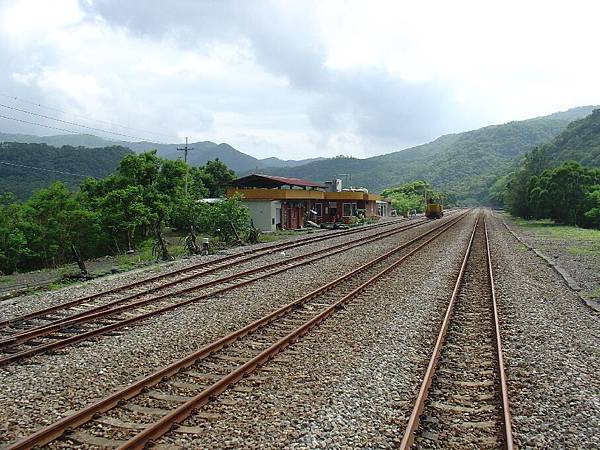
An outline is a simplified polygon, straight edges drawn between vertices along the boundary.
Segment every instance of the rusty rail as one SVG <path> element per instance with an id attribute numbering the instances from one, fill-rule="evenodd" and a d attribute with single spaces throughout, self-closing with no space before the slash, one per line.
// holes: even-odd
<path id="1" fill-rule="evenodd" d="M 416 222 L 407 226 L 378 233 L 365 238 L 361 238 L 335 245 L 312 253 L 314 255 L 319 255 L 306 259 L 308 255 L 300 255 L 275 264 L 268 265 L 235 274 L 178 291 L 110 309 L 102 309 L 97 312 L 62 321 L 58 324 L 44 326 L 24 332 L 0 341 L 0 348 L 25 342 L 36 337 L 48 335 L 52 332 L 74 325 L 87 322 L 162 300 L 205 287 L 226 282 L 235 279 L 245 277 L 277 265 L 285 265 L 283 267 L 251 279 L 242 281 L 234 285 L 227 286 L 205 294 L 126 319 L 88 331 L 65 338 L 54 340 L 49 343 L 40 345 L 0 358 L 0 367 L 24 358 L 50 350 L 57 349 L 94 337 L 98 336 L 125 326 L 201 300 L 226 292 L 291 269 L 317 261 L 382 238 L 391 236 L 423 224 L 425 222 Z M 291 264 L 289 262 L 301 259 L 298 263 Z M 435 228 L 428 233 L 433 232 Z"/>
<path id="2" fill-rule="evenodd" d="M 356 275 L 382 261 L 406 247 L 421 240 L 426 236 L 433 235 L 389 266 L 294 330 L 294 331 L 236 369 L 186 403 L 175 409 L 170 414 L 137 435 L 123 448 L 141 448 L 147 443 L 168 431 L 172 425 L 186 418 L 196 409 L 200 407 L 264 363 L 330 315 L 341 305 L 348 302 L 369 286 L 466 217 L 467 212 L 458 217 L 431 230 L 393 249 L 363 265 L 335 279 L 298 299 L 283 306 L 269 314 L 203 347 L 197 351 L 179 360 L 79 411 L 9 446 L 8 450 L 26 449 L 46 444 L 59 437 L 66 431 L 77 427 L 91 420 L 95 414 L 108 411 L 121 402 L 132 398 L 144 390 L 157 384 L 166 378 L 192 365 L 197 361 L 217 351 L 244 336 L 282 317 L 299 305 L 324 293 L 346 280 L 352 279 Z"/>
<path id="3" fill-rule="evenodd" d="M 281 265 L 287 265 L 291 262 L 305 259 L 310 256 L 319 254 L 342 247 L 348 247 L 353 243 L 358 242 L 362 244 L 367 243 L 375 239 L 388 237 L 403 231 L 411 229 L 425 223 L 425 221 L 419 221 L 405 226 L 380 232 L 365 238 L 358 238 L 306 254 L 295 256 L 278 262 L 272 263 L 199 284 L 186 288 L 170 292 L 128 305 L 123 308 L 110 308 L 150 293 L 170 287 L 191 279 L 200 277 L 218 270 L 230 267 L 230 265 L 217 267 L 192 275 L 134 294 L 104 304 L 69 316 L 32 329 L 21 332 L 0 340 L 0 348 L 26 341 L 31 338 L 45 335 L 49 332 L 58 330 L 70 325 L 83 322 L 90 318 L 100 317 L 107 314 L 112 314 L 121 310 L 127 309 L 131 306 L 141 306 L 153 302 L 176 296 L 200 289 L 209 287 L 243 277 Z M 266 254 L 260 254 L 252 257 L 264 256 Z M 237 261 L 231 265 L 241 262 Z M 101 311 L 106 311 L 103 315 Z"/>
<path id="4" fill-rule="evenodd" d="M 498 311 L 498 305 L 496 296 L 492 262 L 489 239 L 486 219 L 484 217 L 484 226 L 488 267 L 489 280 L 493 306 L 495 340 L 498 363 L 498 367 L 500 378 L 500 386 L 502 403 L 503 419 L 503 431 L 505 446 L 506 450 L 514 450 L 514 445 L 512 427 L 512 421 L 510 413 L 510 406 L 508 396 L 508 384 L 504 362 L 502 347 L 502 341 L 500 333 L 500 325 Z"/>
<path id="5" fill-rule="evenodd" d="M 228 264 L 205 270 L 201 275 L 206 274 L 252 260 L 278 251 L 285 250 L 325 240 L 362 232 L 403 222 L 405 220 L 397 220 L 352 230 L 346 230 L 334 233 L 330 233 L 325 236 L 311 236 L 290 242 L 275 243 L 268 246 L 244 251 L 236 254 L 201 263 L 139 280 L 135 282 L 79 298 L 54 306 L 49 307 L 13 318 L 5 319 L 0 321 L 0 329 L 25 321 L 44 316 L 57 311 L 108 295 L 116 293 L 157 281 L 189 271 L 230 261 Z M 168 285 L 164 285 L 144 291 L 128 299 L 156 291 Z M 179 283 L 180 279 L 170 284 Z M 426 223 L 425 219 L 418 223 Z"/>
<path id="6" fill-rule="evenodd" d="M 451 322 L 456 301 L 463 280 L 476 232 L 480 219 L 478 217 L 472 231 L 452 294 L 424 377 L 400 445 L 400 449 L 407 450 L 412 447 L 416 432 L 420 424 L 420 418 L 425 406 L 446 338 L 448 329 Z M 503 362 L 501 340 L 493 275 L 487 229 L 484 217 L 485 240 L 486 244 L 487 270 L 489 274 L 489 284 L 492 297 L 497 358 L 498 369 L 500 373 L 500 388 L 502 401 L 503 418 L 502 431 L 504 439 L 504 448 L 508 450 L 514 450 L 511 420 L 509 409 L 507 381 Z"/>

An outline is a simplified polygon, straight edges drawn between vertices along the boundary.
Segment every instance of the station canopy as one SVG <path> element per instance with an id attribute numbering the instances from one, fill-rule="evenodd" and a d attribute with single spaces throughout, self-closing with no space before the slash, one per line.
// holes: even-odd
<path id="1" fill-rule="evenodd" d="M 325 186 L 314 182 L 298 178 L 293 178 L 283 177 L 261 174 L 252 174 L 250 175 L 233 180 L 230 184 L 231 186 L 239 188 L 280 188 L 284 186 L 309 188 L 324 188 Z"/>

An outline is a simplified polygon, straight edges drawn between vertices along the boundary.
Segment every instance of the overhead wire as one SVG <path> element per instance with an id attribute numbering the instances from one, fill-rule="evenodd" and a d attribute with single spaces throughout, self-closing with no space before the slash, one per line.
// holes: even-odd
<path id="1" fill-rule="evenodd" d="M 66 129 L 52 126 L 33 122 L 18 118 L 5 116 L 0 114 L 0 118 L 2 118 L 19 122 L 28 124 L 47 128 L 65 132 L 75 134 L 80 134 L 80 132 Z"/>
<path id="2" fill-rule="evenodd" d="M 33 166 L 18 164 L 0 160 L 0 164 L 31 169 L 42 171 L 62 174 L 72 176 L 83 178 L 97 178 L 97 177 L 90 175 L 81 174 L 50 169 Z"/>
<path id="3" fill-rule="evenodd" d="M 41 114 L 30 111 L 25 110 L 7 105 L 0 103 L 0 107 L 8 109 L 46 119 L 55 121 L 69 125 L 79 127 L 90 130 L 107 134 L 111 134 L 141 141 L 146 141 L 147 139 L 122 133 L 115 132 L 102 129 L 64 120 Z"/>
<path id="4" fill-rule="evenodd" d="M 147 133 L 156 136 L 161 136 L 164 138 L 172 139 L 172 136 L 165 133 L 122 125 L 114 122 L 102 120 L 87 116 L 73 113 L 57 108 L 41 104 L 41 103 L 0 92 L 0 96 L 22 103 L 31 105 L 39 108 L 57 112 L 77 118 L 100 123 L 111 126 L 143 133 Z"/>

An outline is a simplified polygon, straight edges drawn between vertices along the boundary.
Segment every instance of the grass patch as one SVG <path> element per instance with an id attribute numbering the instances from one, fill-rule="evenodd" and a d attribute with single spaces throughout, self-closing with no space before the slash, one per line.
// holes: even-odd
<path id="1" fill-rule="evenodd" d="M 259 237 L 260 243 L 266 243 L 276 241 L 285 238 L 294 236 L 298 236 L 310 233 L 311 232 L 301 232 L 290 230 L 280 230 L 270 233 L 261 233 Z"/>
<path id="2" fill-rule="evenodd" d="M 551 238 L 564 239 L 584 240 L 591 241 L 594 245 L 600 246 L 600 230 L 582 228 L 574 226 L 561 225 L 554 223 L 551 219 L 533 220 L 527 220 L 519 218 L 512 218 L 513 222 L 522 228 L 529 229 L 538 233 L 543 234 Z"/>
<path id="3" fill-rule="evenodd" d="M 600 288 L 597 288 L 593 290 L 588 294 L 589 298 L 597 300 L 600 299 Z"/>
<path id="4" fill-rule="evenodd" d="M 124 254 L 118 255 L 115 259 L 115 264 L 121 272 L 131 270 L 148 263 L 160 262 L 153 253 L 154 240 L 148 240 L 139 245 L 133 254 Z M 187 249 L 185 245 L 173 244 L 169 244 L 167 247 L 170 257 L 177 258 L 187 255 Z"/>
<path id="5" fill-rule="evenodd" d="M 586 255 L 595 255 L 600 256 L 600 242 L 592 242 L 585 246 L 571 246 L 567 249 L 571 254 L 579 256 Z"/>
<path id="6" fill-rule="evenodd" d="M 0 277 L 0 284 L 2 284 L 11 283 L 15 281 L 15 278 L 11 276 L 2 276 L 4 277 Z"/>

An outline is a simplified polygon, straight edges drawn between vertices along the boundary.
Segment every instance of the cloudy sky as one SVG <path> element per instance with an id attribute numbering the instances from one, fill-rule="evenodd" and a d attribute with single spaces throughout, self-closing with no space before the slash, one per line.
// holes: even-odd
<path id="1" fill-rule="evenodd" d="M 587 1 L 380 1 L 143 0 L 0 0 L 0 115 L 85 133 L 83 128 L 35 116 L 25 111 L 153 141 L 176 142 L 185 138 L 226 142 L 255 157 L 275 156 L 291 159 L 344 154 L 362 157 L 389 152 L 431 140 L 442 134 L 542 115 L 576 106 L 600 103 L 600 59 L 598 55 L 599 2 Z M 61 132 L 0 117 L 0 131 L 45 135 Z"/>

